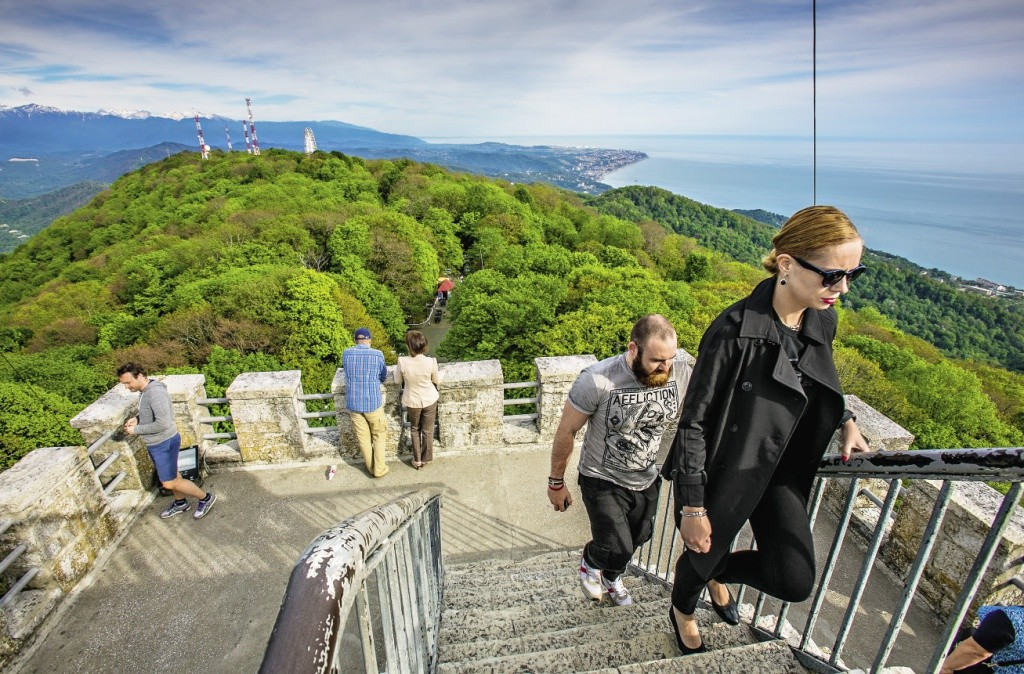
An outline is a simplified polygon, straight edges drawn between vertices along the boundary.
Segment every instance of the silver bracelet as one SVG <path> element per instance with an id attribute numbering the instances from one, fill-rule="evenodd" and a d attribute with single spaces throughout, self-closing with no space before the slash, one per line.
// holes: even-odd
<path id="1" fill-rule="evenodd" d="M 706 509 L 692 512 L 681 512 L 681 517 L 706 517 L 707 513 Z"/>

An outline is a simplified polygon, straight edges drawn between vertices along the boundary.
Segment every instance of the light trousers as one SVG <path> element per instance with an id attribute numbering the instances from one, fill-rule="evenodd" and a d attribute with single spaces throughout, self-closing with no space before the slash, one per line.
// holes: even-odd
<path id="1" fill-rule="evenodd" d="M 386 437 L 386 422 L 383 407 L 371 412 L 364 413 L 349 411 L 359 446 L 363 456 L 366 467 L 375 478 L 383 477 L 389 470 L 385 461 Z"/>

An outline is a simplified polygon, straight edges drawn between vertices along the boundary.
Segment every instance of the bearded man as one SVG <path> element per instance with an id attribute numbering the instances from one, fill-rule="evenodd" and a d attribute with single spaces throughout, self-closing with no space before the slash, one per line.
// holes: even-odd
<path id="1" fill-rule="evenodd" d="M 571 387 L 553 443 L 547 495 L 555 510 L 563 512 L 574 502 L 564 482 L 564 474 L 573 449 L 576 434 L 587 425 L 578 466 L 578 483 L 591 526 L 592 540 L 584 547 L 579 567 L 580 586 L 587 597 L 600 601 L 606 594 L 617 606 L 634 603 L 620 577 L 637 548 L 651 538 L 661 479 L 656 462 L 666 431 L 675 432 L 689 368 L 684 361 L 677 362 L 677 334 L 669 321 L 656 313 L 642 318 L 633 325 L 627 351 L 599 362 L 583 370 Z"/>

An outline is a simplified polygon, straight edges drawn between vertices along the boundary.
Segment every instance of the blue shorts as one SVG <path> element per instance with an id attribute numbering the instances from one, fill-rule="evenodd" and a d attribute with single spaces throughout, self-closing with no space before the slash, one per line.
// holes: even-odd
<path id="1" fill-rule="evenodd" d="M 146 446 L 156 469 L 158 478 L 161 483 L 176 479 L 178 475 L 178 459 L 181 442 L 180 434 L 176 434 L 172 438 L 152 446 Z"/>

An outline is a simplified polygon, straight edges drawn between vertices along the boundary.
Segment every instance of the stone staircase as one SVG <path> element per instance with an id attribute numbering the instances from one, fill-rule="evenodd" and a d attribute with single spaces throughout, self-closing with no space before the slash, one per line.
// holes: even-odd
<path id="1" fill-rule="evenodd" d="M 706 672 L 728 674 L 755 672 L 766 674 L 806 672 L 784 641 L 759 641 L 746 623 L 730 627 L 709 610 L 698 609 L 698 622 L 709 653 L 681 657 L 676 646 L 668 616 L 670 605 L 669 591 L 658 583 L 630 575 L 623 579 L 636 604 L 624 607 L 587 599 L 580 590 L 577 569 L 580 552 L 547 553 L 521 562 L 484 562 L 446 567 L 439 651 L 438 674 L 530 674 L 584 672 L 591 674 L 648 674 L 670 672 Z"/>

